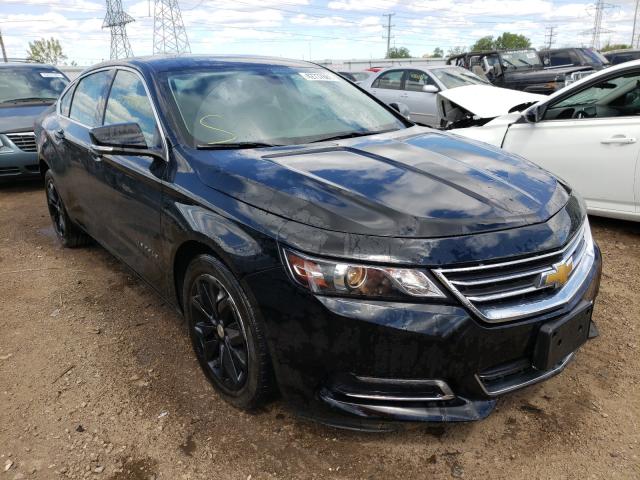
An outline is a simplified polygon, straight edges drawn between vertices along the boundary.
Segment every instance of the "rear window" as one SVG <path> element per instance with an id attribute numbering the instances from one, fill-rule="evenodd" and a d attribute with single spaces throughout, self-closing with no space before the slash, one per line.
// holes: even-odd
<path id="1" fill-rule="evenodd" d="M 68 83 L 67 78 L 58 70 L 51 68 L 37 68 L 19 66 L 15 67 L 4 67 L 0 68 L 0 103 L 22 102 L 33 101 L 55 101 Z"/>

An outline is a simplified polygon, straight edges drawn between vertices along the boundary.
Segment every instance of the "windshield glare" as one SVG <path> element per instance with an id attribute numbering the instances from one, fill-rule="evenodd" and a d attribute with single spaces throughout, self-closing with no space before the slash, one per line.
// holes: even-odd
<path id="1" fill-rule="evenodd" d="M 48 68 L 28 68 L 18 67 L 14 68 L 2 67 L 0 70 L 0 104 L 11 100 L 30 99 L 56 99 L 63 90 L 68 82 L 64 75 L 58 71 Z"/>
<path id="2" fill-rule="evenodd" d="M 490 83 L 482 79 L 473 73 L 465 69 L 458 67 L 453 68 L 431 69 L 430 72 L 448 89 L 469 85 L 485 85 Z"/>
<path id="3" fill-rule="evenodd" d="M 517 69 L 536 67 L 542 67 L 539 57 L 535 51 L 522 50 L 524 51 L 501 52 L 503 66 L 504 68 Z"/>
<path id="4" fill-rule="evenodd" d="M 168 73 L 166 79 L 186 131 L 196 146 L 254 143 L 285 145 L 311 142 L 342 135 L 372 133 L 400 129 L 406 127 L 398 118 L 338 75 L 320 68 L 296 68 L 260 65 L 260 66 Z"/>

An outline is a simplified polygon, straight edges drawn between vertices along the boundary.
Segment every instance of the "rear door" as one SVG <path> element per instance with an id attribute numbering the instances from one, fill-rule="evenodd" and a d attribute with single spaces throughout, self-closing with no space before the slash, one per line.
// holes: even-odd
<path id="1" fill-rule="evenodd" d="M 403 86 L 403 91 L 405 95 L 401 101 L 409 107 L 411 114 L 411 120 L 417 123 L 434 127 L 438 126 L 437 106 L 436 101 L 437 93 L 424 92 L 422 88 L 426 85 L 432 85 L 439 89 L 439 87 L 433 78 L 426 72 L 418 70 L 408 70 L 405 79 Z"/>
<path id="2" fill-rule="evenodd" d="M 99 207 L 95 212 L 97 218 L 104 225 L 106 242 L 110 250 L 153 285 L 160 285 L 162 271 L 160 263 L 161 253 L 161 209 L 163 177 L 166 165 L 166 146 L 152 101 L 141 75 L 133 70 L 118 68 L 106 103 L 103 125 L 137 122 L 143 132 L 148 148 L 158 153 L 158 157 L 127 155 L 101 155 L 96 172 L 97 187 L 95 193 Z"/>
<path id="3" fill-rule="evenodd" d="M 405 103 L 407 95 L 403 88 L 404 69 L 395 69 L 382 72 L 373 82 L 370 90 L 372 94 L 382 101 L 388 104 L 396 102 Z"/>
<path id="4" fill-rule="evenodd" d="M 55 170 L 58 175 L 66 177 L 65 181 L 57 183 L 66 206 L 72 218 L 93 237 L 100 241 L 103 233 L 101 224 L 94 214 L 96 209 L 95 196 L 96 187 L 97 159 L 90 150 L 91 142 L 89 135 L 91 128 L 101 125 L 106 96 L 114 73 L 113 69 L 107 69 L 88 74 L 79 80 L 74 91 L 70 90 L 65 96 L 58 114 L 59 128 L 53 132 L 55 145 L 61 160 L 61 166 Z M 70 99 L 70 105 L 66 104 Z"/>

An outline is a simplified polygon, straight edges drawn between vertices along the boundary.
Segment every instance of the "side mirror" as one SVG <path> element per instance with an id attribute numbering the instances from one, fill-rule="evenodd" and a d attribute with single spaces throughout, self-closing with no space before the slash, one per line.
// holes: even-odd
<path id="1" fill-rule="evenodd" d="M 92 128 L 89 133 L 92 143 L 91 149 L 95 155 L 127 155 L 148 156 L 152 157 L 163 158 L 160 152 L 148 148 L 146 140 L 138 123 L 122 123 L 120 124 L 109 125 Z"/>
<path id="2" fill-rule="evenodd" d="M 410 120 L 410 110 L 408 106 L 406 104 L 402 103 L 398 103 L 394 102 L 394 103 L 389 104 L 389 106 L 401 114 L 401 115 Z"/>
<path id="3" fill-rule="evenodd" d="M 498 64 L 494 64 L 492 68 L 493 70 L 493 72 L 496 77 L 501 75 L 503 74 L 503 70 L 501 66 Z"/>
<path id="4" fill-rule="evenodd" d="M 544 112 L 537 106 L 533 106 L 524 112 L 524 119 L 529 123 L 536 123 L 540 121 Z"/>
<path id="5" fill-rule="evenodd" d="M 94 128 L 89 132 L 93 144 L 99 146 L 113 147 L 115 149 L 123 149 L 127 148 L 140 149 L 145 149 L 148 147 L 144 136 L 140 127 L 137 123 L 123 123 L 119 124 L 102 126 Z"/>
<path id="6" fill-rule="evenodd" d="M 422 88 L 422 92 L 429 93 L 437 93 L 441 90 L 439 88 L 434 85 L 424 85 Z"/>

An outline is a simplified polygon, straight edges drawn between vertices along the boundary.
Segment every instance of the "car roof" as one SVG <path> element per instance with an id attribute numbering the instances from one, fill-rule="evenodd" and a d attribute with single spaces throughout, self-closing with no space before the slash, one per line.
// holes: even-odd
<path id="1" fill-rule="evenodd" d="M 152 70 L 158 72 L 170 70 L 177 70 L 198 67 L 208 67 L 212 66 L 249 64 L 294 67 L 317 67 L 317 65 L 307 61 L 285 59 L 276 57 L 243 55 L 203 55 L 182 54 L 178 55 L 160 55 L 141 57 L 134 57 L 126 59 L 107 61 L 93 66 L 88 70 L 92 70 L 112 66 L 128 66 L 143 70 Z"/>
<path id="2" fill-rule="evenodd" d="M 613 50 L 605 52 L 600 52 L 604 55 L 612 54 L 625 53 L 640 53 L 640 49 L 619 49 L 617 50 Z"/>
<path id="3" fill-rule="evenodd" d="M 0 62 L 0 68 L 41 68 L 56 69 L 58 68 L 52 65 L 34 62 Z"/>

